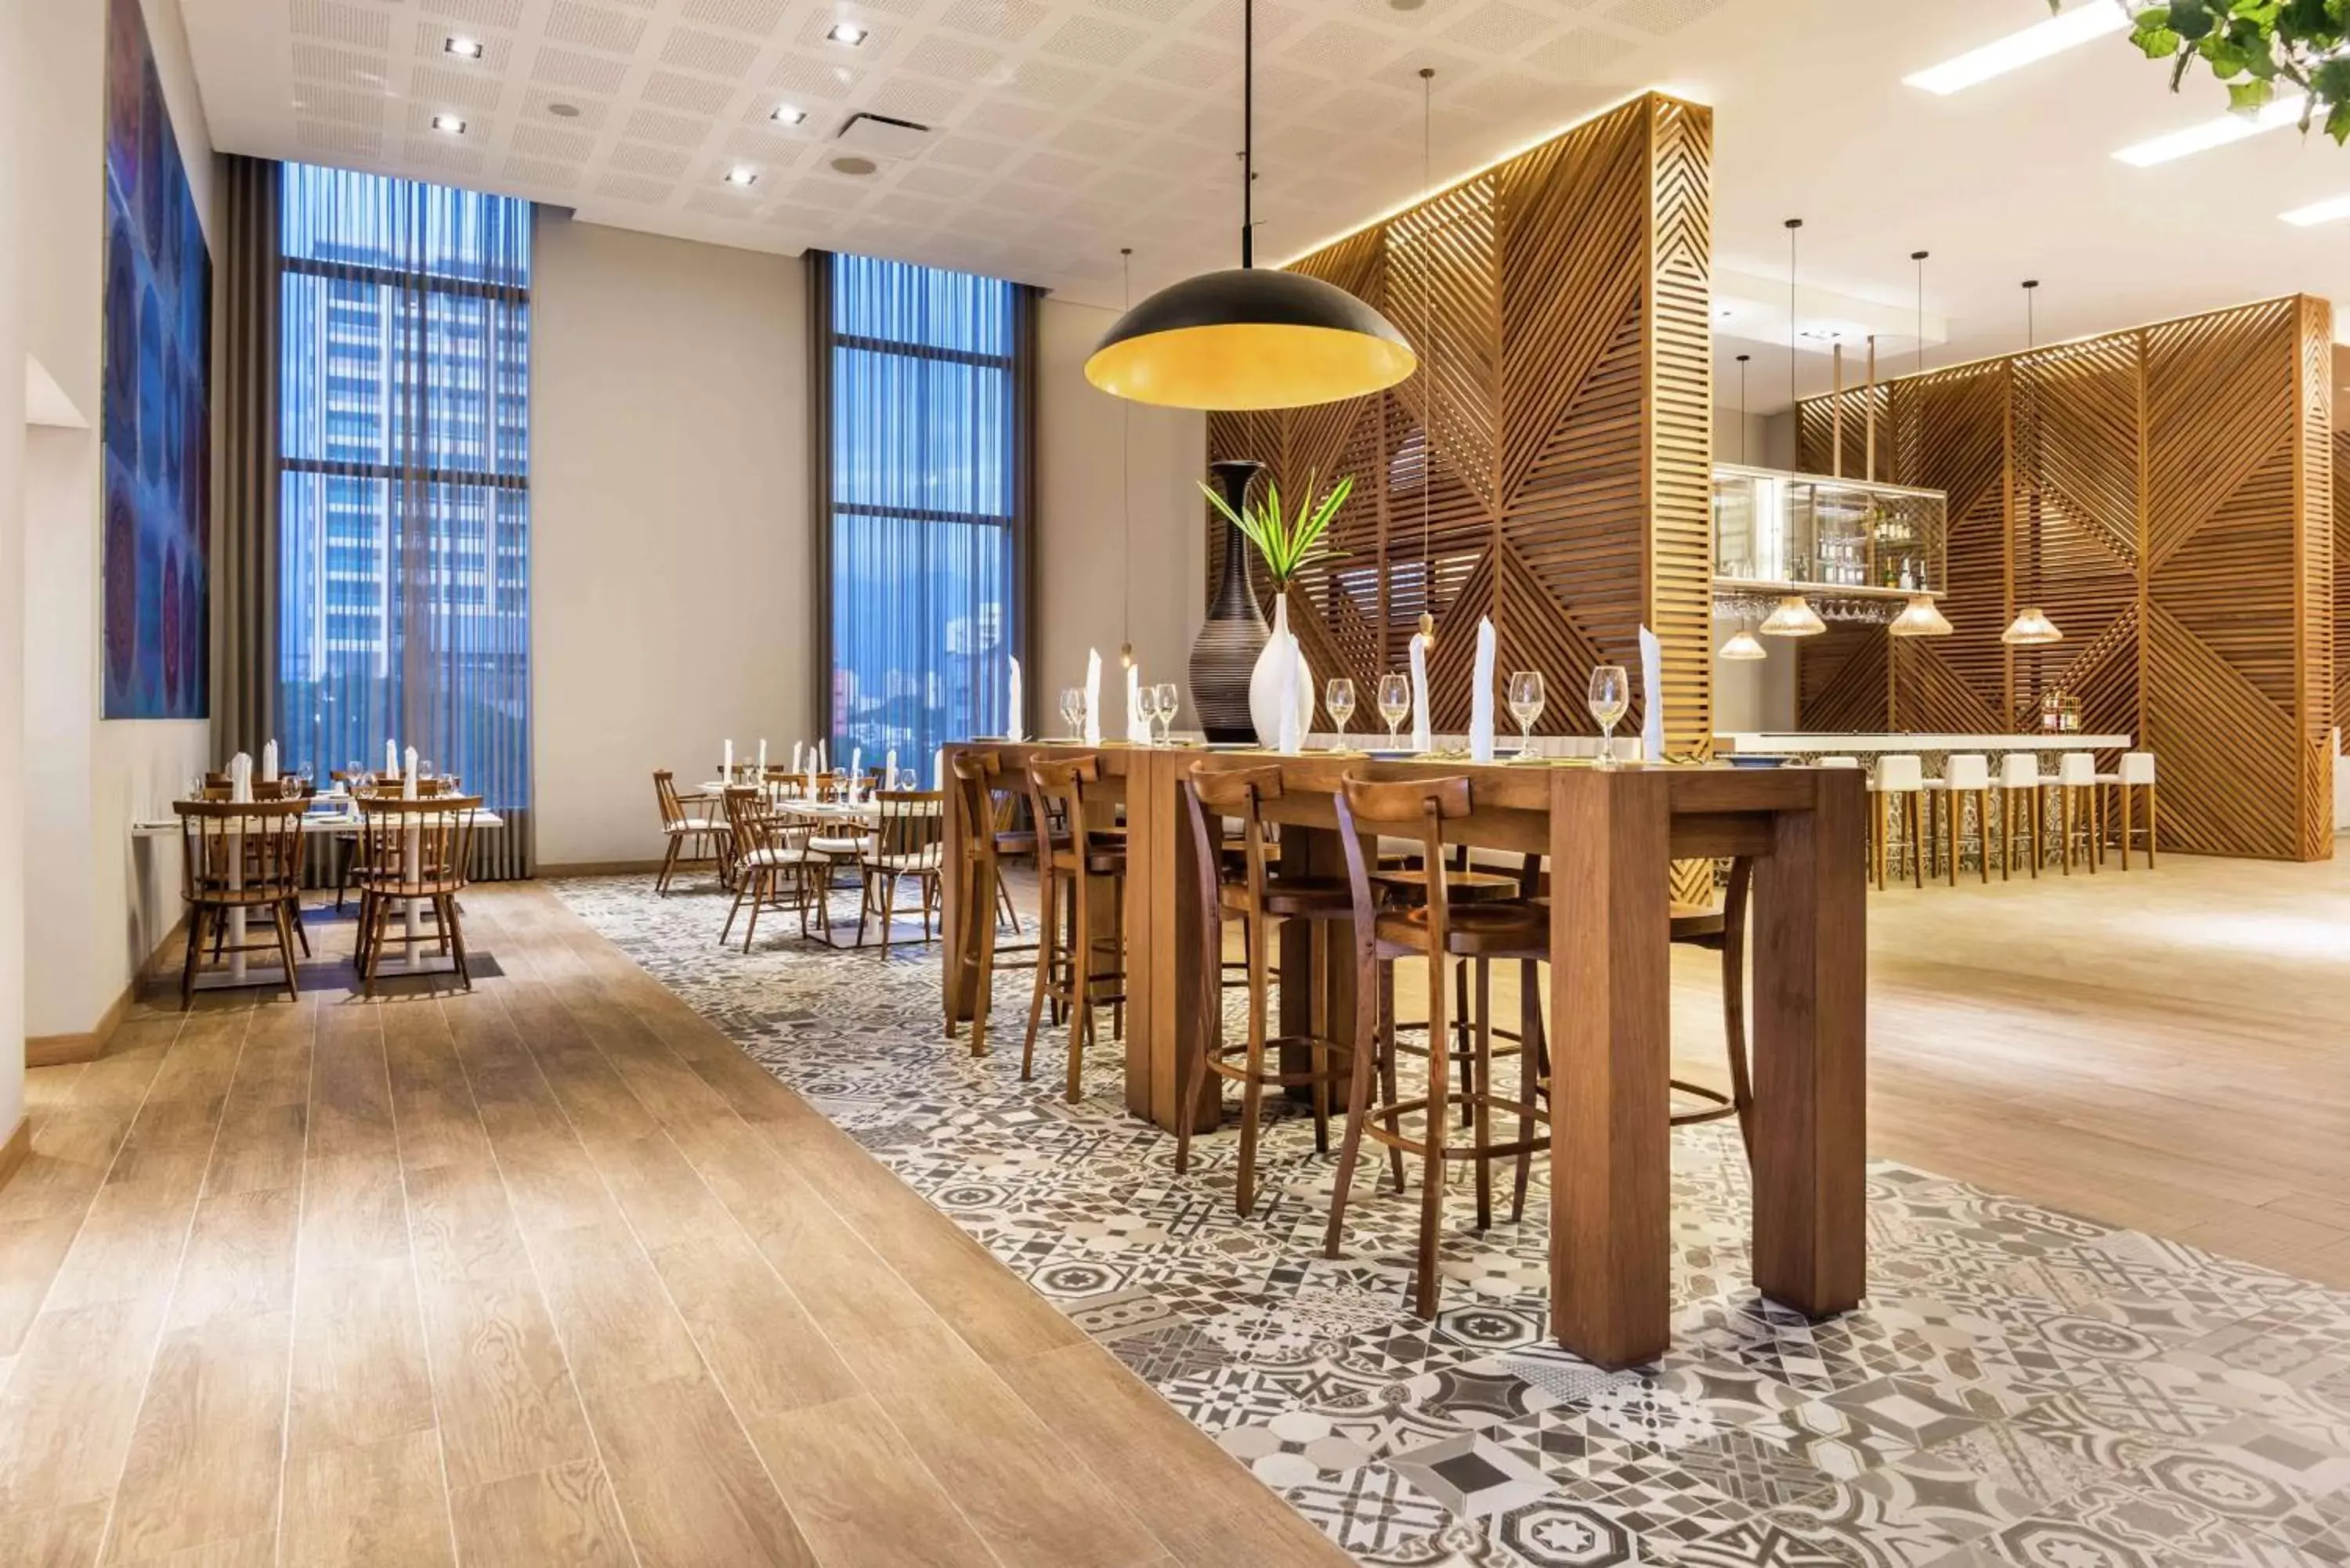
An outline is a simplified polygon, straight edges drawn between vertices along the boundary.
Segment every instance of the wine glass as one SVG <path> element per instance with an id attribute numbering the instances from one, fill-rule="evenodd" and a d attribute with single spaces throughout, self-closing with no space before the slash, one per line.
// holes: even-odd
<path id="1" fill-rule="evenodd" d="M 1161 743 L 1171 743 L 1171 724 L 1180 709 L 1180 691 L 1175 682 L 1161 682 L 1150 688 L 1150 702 L 1161 726 Z"/>
<path id="2" fill-rule="evenodd" d="M 1587 710 L 1602 728 L 1602 742 L 1598 763 L 1602 769 L 1615 766 L 1612 750 L 1612 731 L 1628 707 L 1628 677 L 1624 667 L 1602 665 L 1593 669 L 1587 691 Z"/>
<path id="3" fill-rule="evenodd" d="M 1521 761 L 1532 761 L 1535 757 L 1531 740 L 1531 727 L 1539 719 L 1545 706 L 1544 680 L 1540 671 L 1522 670 L 1511 673 L 1507 690 L 1509 710 L 1522 726 Z"/>
<path id="4" fill-rule="evenodd" d="M 420 759 L 417 769 L 420 784 L 434 780 L 436 776 L 435 763 L 429 758 Z"/>
<path id="5" fill-rule="evenodd" d="M 1378 693 L 1378 708 L 1381 717 L 1389 724 L 1389 749 L 1395 749 L 1399 745 L 1397 732 L 1401 721 L 1410 712 L 1410 691 L 1408 680 L 1404 675 L 1392 673 L 1382 676 Z"/>
<path id="6" fill-rule="evenodd" d="M 1336 750 L 1344 751 L 1346 727 L 1355 708 L 1355 691 L 1351 679 L 1333 676 L 1326 684 L 1324 704 L 1334 722 L 1337 733 Z"/>
<path id="7" fill-rule="evenodd" d="M 1082 688 L 1071 687 L 1063 689 L 1060 696 L 1059 708 L 1069 739 L 1077 739 L 1082 735 L 1086 708 L 1085 693 Z"/>

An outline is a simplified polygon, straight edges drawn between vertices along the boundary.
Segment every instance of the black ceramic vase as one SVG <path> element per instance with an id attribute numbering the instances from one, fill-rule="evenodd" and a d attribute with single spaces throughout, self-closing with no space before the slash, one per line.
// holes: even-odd
<path id="1" fill-rule="evenodd" d="M 1250 586 L 1247 562 L 1250 546 L 1243 533 L 1227 519 L 1223 521 L 1223 556 L 1218 589 L 1189 658 L 1191 704 L 1207 740 L 1212 742 L 1252 742 L 1257 738 L 1250 710 L 1250 683 L 1254 666 L 1269 638 L 1269 628 Z M 1230 508 L 1241 513 L 1249 485 L 1263 465 L 1251 459 L 1216 462 L 1209 466 Z"/>

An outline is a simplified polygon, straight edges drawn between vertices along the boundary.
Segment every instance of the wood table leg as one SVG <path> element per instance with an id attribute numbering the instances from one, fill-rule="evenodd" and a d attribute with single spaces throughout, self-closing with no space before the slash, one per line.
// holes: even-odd
<path id="1" fill-rule="evenodd" d="M 1552 1303 L 1554 1332 L 1564 1347 L 1610 1369 L 1654 1360 L 1667 1348 L 1669 1333 L 1669 778 L 1662 772 L 1561 770 L 1553 778 L 1551 799 L 1552 950 Z"/>
<path id="2" fill-rule="evenodd" d="M 1216 961 L 1201 946 L 1196 861 L 1182 789 L 1194 753 L 1139 748 L 1125 753 L 1127 820 L 1127 1105 L 1129 1113 L 1173 1132 L 1180 1116 L 1181 1087 L 1191 1057 L 1206 1048 L 1211 1033 L 1197 1002 L 1200 965 Z M 1205 1095 L 1193 1112 L 1193 1131 L 1212 1131 L 1216 1124 L 1215 1101 Z"/>
<path id="3" fill-rule="evenodd" d="M 958 814 L 951 805 L 947 812 L 941 880 L 943 1012 L 948 1033 L 951 1036 L 957 1026 L 973 1016 L 976 1003 L 975 973 L 964 960 L 963 943 L 974 919 L 992 920 L 994 916 L 993 888 L 981 890 L 970 886 L 975 879 L 966 876 L 964 857 L 968 851 Z M 950 748 L 948 788 L 958 788 L 951 773 L 953 750 Z M 971 906 L 984 891 L 984 902 L 975 909 Z"/>
<path id="4" fill-rule="evenodd" d="M 1866 1290 L 1866 891 L 1844 848 L 1856 828 L 1866 800 L 1856 776 L 1821 769 L 1814 810 L 1775 815 L 1771 853 L 1757 863 L 1753 925 L 1755 1128 L 1752 1151 L 1754 1282 L 1770 1298 L 1815 1318 L 1857 1305 Z"/>

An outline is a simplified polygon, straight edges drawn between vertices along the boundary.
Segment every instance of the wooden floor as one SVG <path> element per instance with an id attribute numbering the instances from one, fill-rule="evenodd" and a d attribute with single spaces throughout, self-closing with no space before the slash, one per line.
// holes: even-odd
<path id="1" fill-rule="evenodd" d="M 1344 1563 L 1308 1524 L 898 1180 L 534 886 L 470 895 L 468 936 L 505 971 L 472 993 L 356 1002 L 345 990 L 261 1005 L 213 993 L 189 1016 L 143 1007 L 99 1062 L 31 1074 L 36 1152 L 0 1197 L 0 1564 L 21 1568 L 96 1563 L 492 1565 L 1099 1565 Z"/>
<path id="2" fill-rule="evenodd" d="M 1160 1564 L 1341 1563 L 1311 1529 L 938 1214 L 536 887 L 476 889 L 468 930 L 504 971 L 470 996 L 411 994 L 367 1005 L 337 988 L 293 1005 L 210 997 L 191 1015 L 143 1006 L 99 1063 L 30 1074 L 36 1154 L 0 1196 L 0 1564 L 485 1563 Z M 2350 1286 L 2350 860 L 2304 867 L 2177 858 L 2158 871 L 1871 896 L 1873 1152 Z M 1674 1026 L 1686 1075 L 1704 1075 L 1721 1057 L 1711 954 L 1677 954 Z"/>

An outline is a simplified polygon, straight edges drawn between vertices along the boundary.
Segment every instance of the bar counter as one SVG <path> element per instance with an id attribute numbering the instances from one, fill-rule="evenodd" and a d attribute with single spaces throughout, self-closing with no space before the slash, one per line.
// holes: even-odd
<path id="1" fill-rule="evenodd" d="M 1194 854 L 1180 789 L 1193 765 L 1282 764 L 1285 793 L 1264 814 L 1281 824 L 1284 869 L 1343 875 L 1332 798 L 1345 773 L 1378 780 L 1468 774 L 1473 791 L 1471 815 L 1444 826 L 1448 841 L 1546 856 L 1552 891 L 1552 1323 L 1560 1345 L 1610 1369 L 1656 1359 L 1669 1343 L 1669 862 L 1747 856 L 1752 858 L 1753 1281 L 1765 1295 L 1815 1318 L 1852 1308 L 1865 1292 L 1866 905 L 1859 843 L 1866 814 L 1864 778 L 1854 770 L 1499 764 L 1133 746 L 973 742 L 948 748 L 994 753 L 1011 788 L 1029 759 L 1097 754 L 1102 781 L 1088 793 L 1126 810 L 1126 1082 L 1128 1110 L 1171 1130 L 1184 1067 L 1213 1026 L 1194 1007 L 1203 963 Z M 1317 976 L 1315 985 L 1283 989 L 1284 1023 L 1353 1019 L 1353 966 L 1315 961 L 1303 928 L 1284 937 L 1283 972 Z M 971 1016 L 975 974 L 961 956 L 967 922 L 993 918 L 992 890 L 963 886 L 962 845 L 948 845 L 944 1002 L 950 1019 Z"/>

